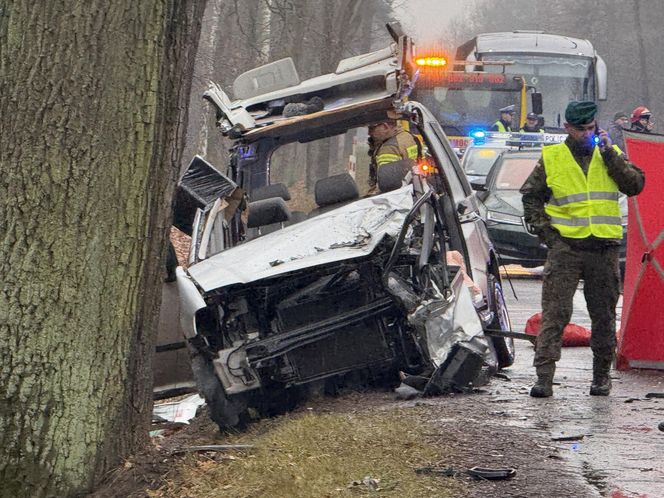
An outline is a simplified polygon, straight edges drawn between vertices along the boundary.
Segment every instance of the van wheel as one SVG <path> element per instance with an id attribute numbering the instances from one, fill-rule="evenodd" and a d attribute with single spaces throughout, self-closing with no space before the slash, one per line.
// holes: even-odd
<path id="1" fill-rule="evenodd" d="M 199 392 L 206 402 L 210 418 L 218 425 L 220 430 L 222 431 L 243 426 L 248 419 L 247 407 L 243 400 L 235 398 L 230 400 L 226 395 L 224 389 L 215 373 L 212 361 L 199 352 L 190 347 L 192 353 L 191 362 L 192 370 Z"/>
<path id="2" fill-rule="evenodd" d="M 489 327 L 495 330 L 511 331 L 511 323 L 505 302 L 501 283 L 494 275 L 490 274 L 488 278 L 488 291 L 491 302 L 491 310 L 494 314 L 494 318 Z M 514 363 L 515 357 L 515 353 L 514 338 L 491 337 L 497 355 L 499 368 L 505 368 L 510 366 Z"/>

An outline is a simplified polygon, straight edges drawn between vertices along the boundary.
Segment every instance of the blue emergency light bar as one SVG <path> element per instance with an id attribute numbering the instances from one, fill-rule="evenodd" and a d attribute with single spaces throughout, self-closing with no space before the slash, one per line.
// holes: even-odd
<path id="1" fill-rule="evenodd" d="M 495 132 L 473 131 L 471 136 L 475 145 L 486 144 L 490 143 L 498 145 L 503 144 L 507 146 L 526 147 L 540 147 L 546 145 L 556 144 L 564 142 L 568 134 L 537 133 L 515 132 Z"/>

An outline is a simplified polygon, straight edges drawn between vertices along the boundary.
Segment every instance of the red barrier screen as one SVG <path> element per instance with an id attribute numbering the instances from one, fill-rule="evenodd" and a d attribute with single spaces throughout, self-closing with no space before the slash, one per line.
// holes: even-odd
<path id="1" fill-rule="evenodd" d="M 646 176 L 645 188 L 642 193 L 629 199 L 627 253 L 622 316 L 618 347 L 617 363 L 618 369 L 639 368 L 649 368 L 664 369 L 664 135 L 659 135 L 625 132 L 626 148 L 630 161 L 643 170 Z"/>

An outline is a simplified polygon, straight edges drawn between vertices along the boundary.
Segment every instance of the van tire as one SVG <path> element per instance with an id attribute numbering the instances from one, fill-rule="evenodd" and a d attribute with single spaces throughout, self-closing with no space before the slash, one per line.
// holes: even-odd
<path id="1" fill-rule="evenodd" d="M 212 361 L 203 354 L 195 350 L 192 350 L 191 364 L 193 373 L 199 392 L 206 402 L 210 418 L 218 425 L 220 430 L 224 431 L 242 426 L 247 421 L 247 405 L 240 399 L 229 399 L 226 395 L 223 387 L 215 373 Z"/>
<path id="2" fill-rule="evenodd" d="M 494 318 L 489 327 L 494 330 L 511 331 L 511 323 L 504 298 L 502 286 L 498 278 L 494 274 L 489 274 L 488 281 L 487 291 L 489 295 L 491 310 L 494 314 Z M 510 338 L 496 337 L 492 337 L 491 339 L 496 352 L 499 368 L 506 368 L 512 365 L 515 359 L 515 350 L 514 339 Z"/>

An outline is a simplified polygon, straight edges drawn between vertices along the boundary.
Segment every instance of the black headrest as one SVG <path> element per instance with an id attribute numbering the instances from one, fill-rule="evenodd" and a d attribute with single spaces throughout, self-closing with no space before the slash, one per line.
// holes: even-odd
<path id="1" fill-rule="evenodd" d="M 386 192 L 402 188 L 403 180 L 407 173 L 411 171 L 414 164 L 414 161 L 410 159 L 401 160 L 385 164 L 378 167 L 377 174 L 377 180 L 378 186 L 381 192 Z"/>
<path id="2" fill-rule="evenodd" d="M 260 187 L 256 189 L 251 191 L 251 201 L 257 201 L 262 200 L 270 198 L 275 198 L 279 197 L 287 201 L 291 200 L 291 197 L 287 187 L 282 183 L 276 183 L 268 185 Z"/>
<path id="3" fill-rule="evenodd" d="M 255 228 L 276 223 L 284 222 L 290 220 L 291 216 L 290 210 L 283 199 L 279 197 L 276 197 L 253 202 L 248 204 L 248 211 L 247 228 Z"/>
<path id="4" fill-rule="evenodd" d="M 344 173 L 326 178 L 317 181 L 315 185 L 315 202 L 320 207 L 347 201 L 354 200 L 359 198 L 359 192 L 356 184 L 353 178 L 347 173 Z"/>

